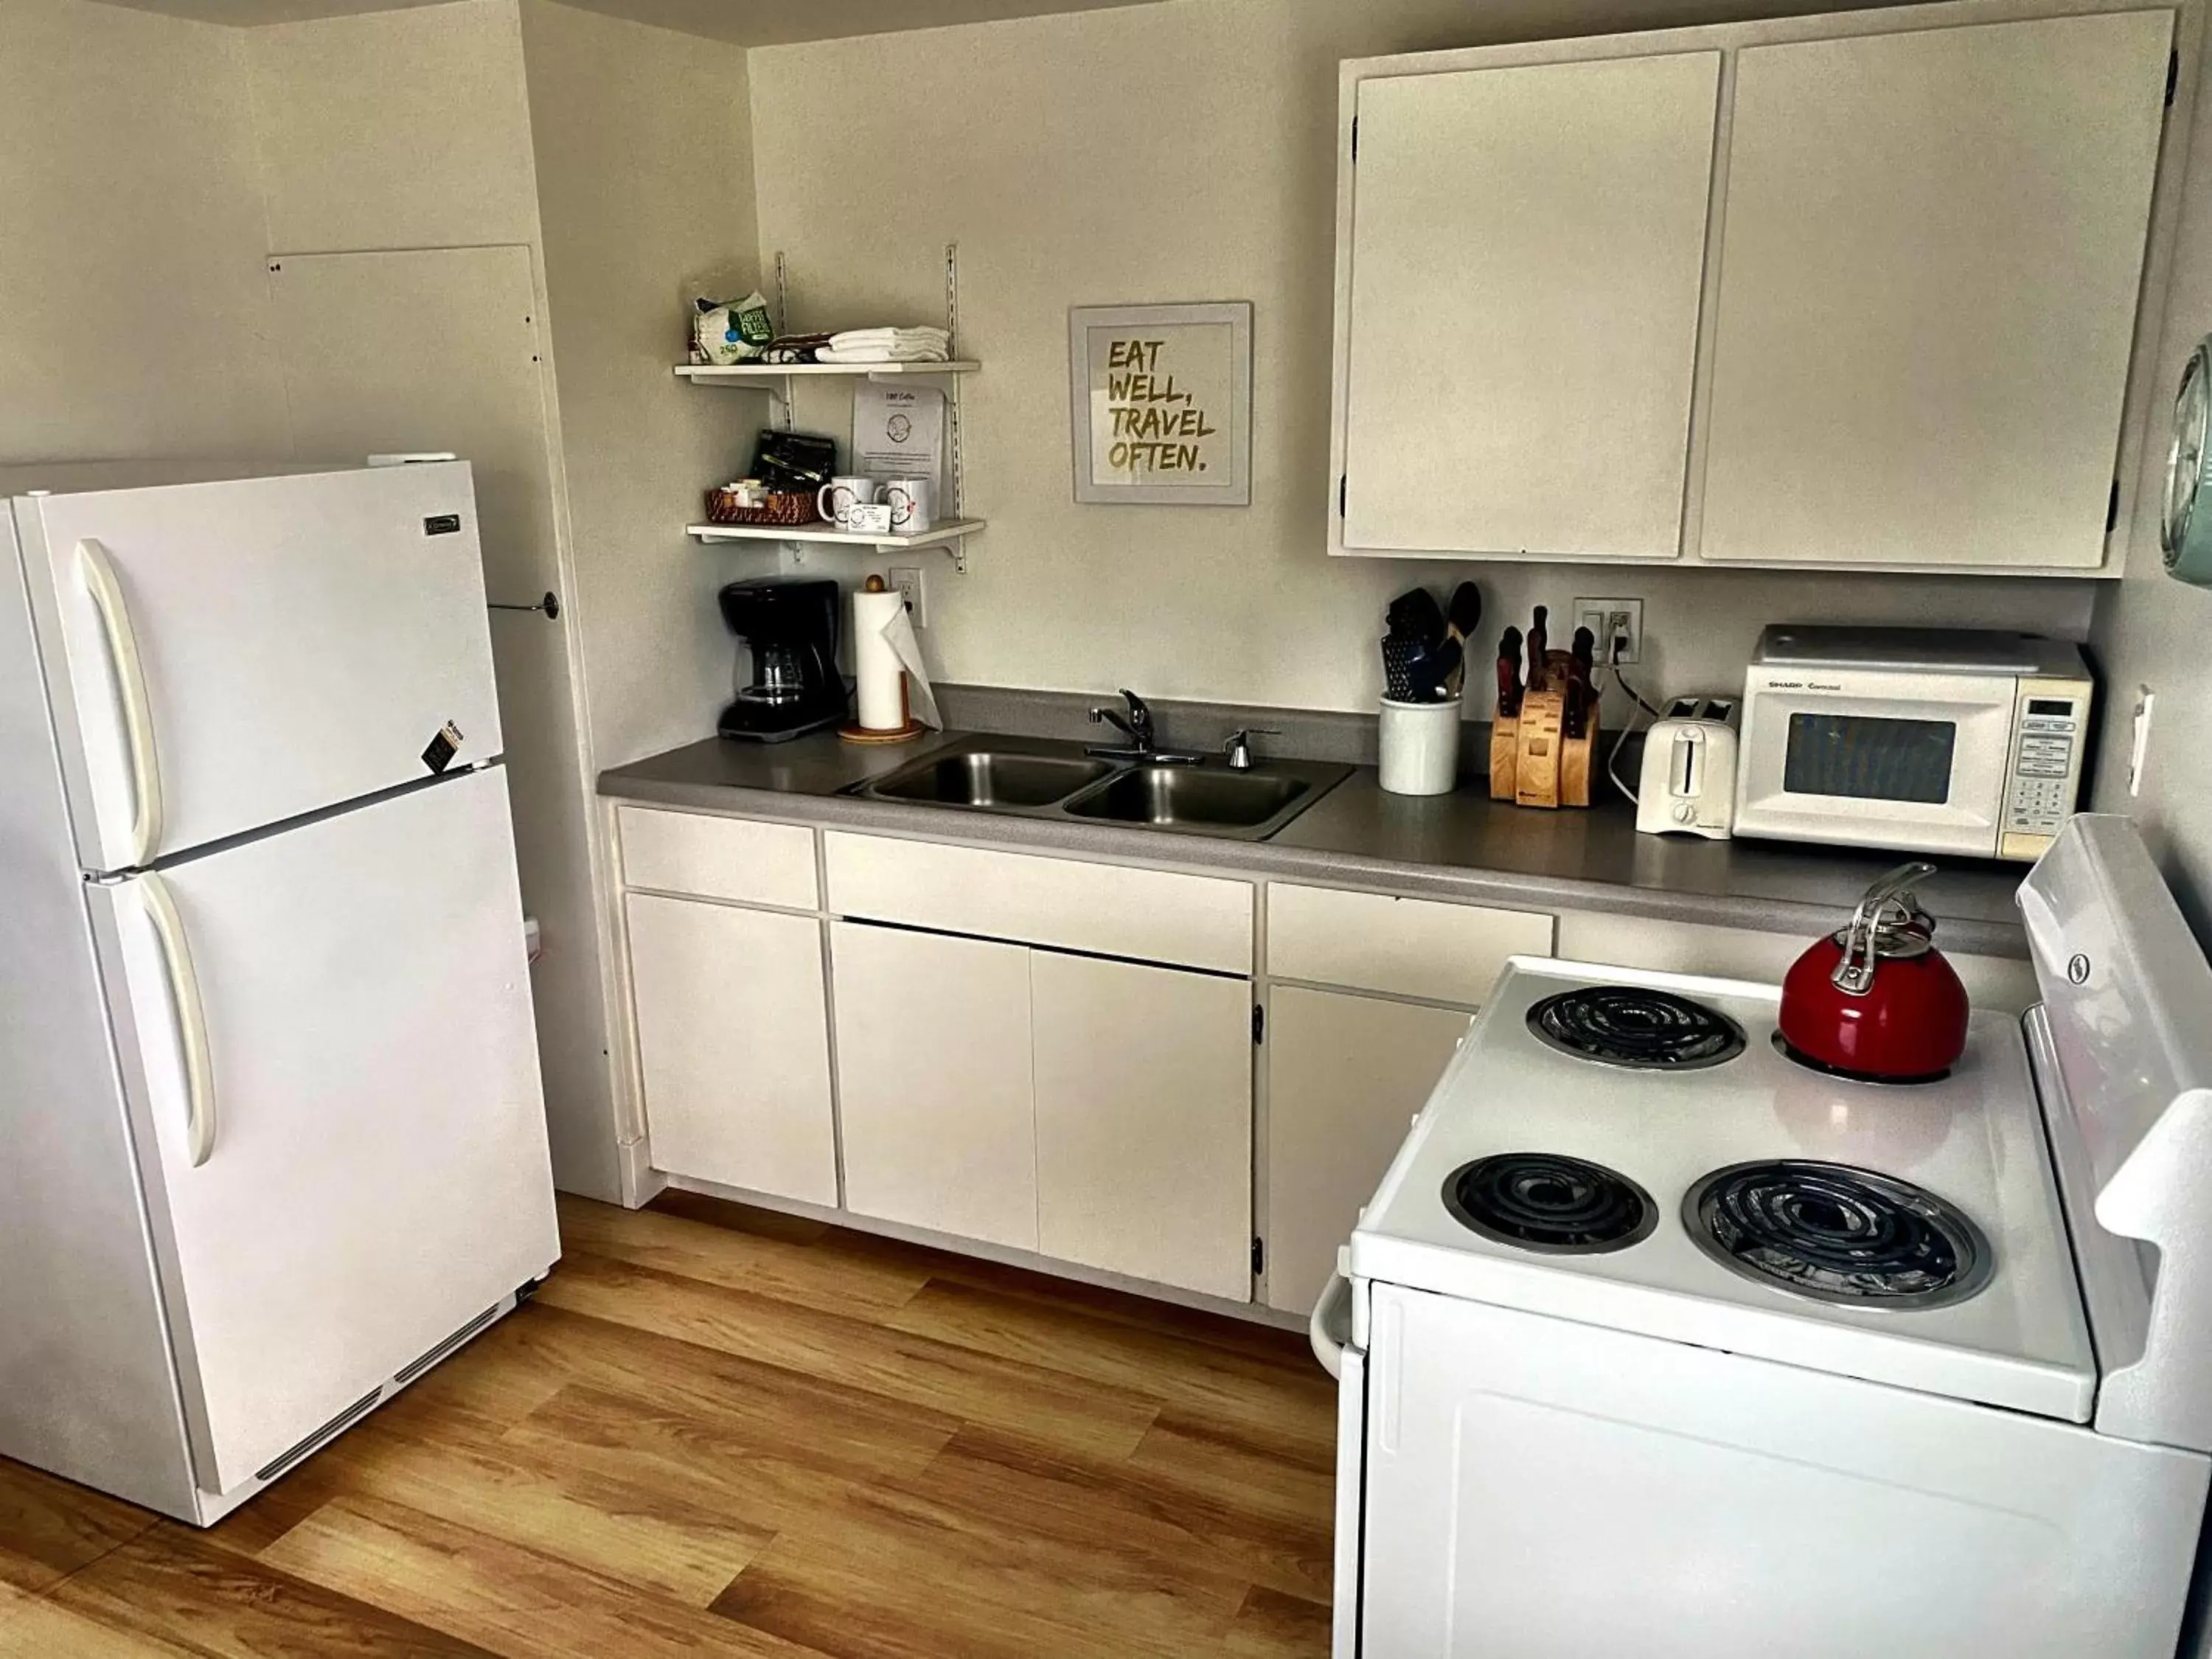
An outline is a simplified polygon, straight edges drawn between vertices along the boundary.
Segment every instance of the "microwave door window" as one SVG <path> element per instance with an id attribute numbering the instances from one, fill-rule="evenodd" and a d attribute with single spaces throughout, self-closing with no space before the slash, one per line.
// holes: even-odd
<path id="1" fill-rule="evenodd" d="M 1794 795 L 1942 805 L 1950 798 L 1958 728 L 1954 722 L 1832 714 L 1793 713 L 1790 717 L 1784 776 L 1784 792 Z"/>

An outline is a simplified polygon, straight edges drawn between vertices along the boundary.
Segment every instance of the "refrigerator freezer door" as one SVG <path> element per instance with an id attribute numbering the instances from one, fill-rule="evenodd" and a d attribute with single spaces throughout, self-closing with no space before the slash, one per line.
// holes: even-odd
<path id="1" fill-rule="evenodd" d="M 470 473 L 464 462 L 27 499 L 17 515 L 44 554 L 34 561 L 49 678 L 65 729 L 72 707 L 81 758 L 75 817 L 80 858 L 92 870 L 126 869 L 500 754 L 501 749 Z"/>
<path id="2" fill-rule="evenodd" d="M 180 1361 L 204 1488 L 220 1493 L 252 1477 L 555 1260 L 558 1250 L 503 769 L 490 768 L 89 890 L 111 909 L 128 999 L 155 1140 L 140 1157 L 166 1197 L 170 1277 L 180 1292 Z M 163 895 L 174 909 L 174 930 L 155 925 Z M 204 1041 L 205 1065 L 195 1079 L 194 1041 Z"/>

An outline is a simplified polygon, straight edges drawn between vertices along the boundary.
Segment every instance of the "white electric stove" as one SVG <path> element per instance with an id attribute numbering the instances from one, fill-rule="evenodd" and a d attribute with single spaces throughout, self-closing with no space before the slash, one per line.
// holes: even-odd
<path id="1" fill-rule="evenodd" d="M 2212 1469 L 2212 1211 L 2197 1197 L 2212 1176 L 2212 974 L 2126 819 L 2075 818 L 2021 890 L 2044 1003 L 2026 1020 L 1977 1013 L 1961 1062 L 1937 1082 L 1890 1086 L 1820 1073 L 1778 1051 L 1774 987 L 1533 958 L 1511 962 L 1364 1214 L 1316 1319 L 1316 1348 L 1340 1376 L 1337 1656 L 1718 1659 L 1774 1654 L 1856 1659 L 2172 1659 Z"/>

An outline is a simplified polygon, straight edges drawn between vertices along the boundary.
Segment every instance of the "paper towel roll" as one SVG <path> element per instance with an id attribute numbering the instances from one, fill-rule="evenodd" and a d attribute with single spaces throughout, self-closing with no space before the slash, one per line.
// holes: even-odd
<path id="1" fill-rule="evenodd" d="M 941 725 L 920 647 L 900 594 L 895 591 L 879 593 L 855 592 L 853 596 L 854 653 L 860 726 L 871 731 L 895 731 L 907 726 L 910 716 L 933 726 Z"/>

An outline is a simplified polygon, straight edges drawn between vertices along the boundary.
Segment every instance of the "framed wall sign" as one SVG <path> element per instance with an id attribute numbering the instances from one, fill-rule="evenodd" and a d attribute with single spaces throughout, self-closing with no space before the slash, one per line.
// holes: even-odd
<path id="1" fill-rule="evenodd" d="M 1244 302 L 1071 307 L 1069 317 L 1074 499 L 1079 502 L 1245 506 L 1250 503 L 1251 303 Z"/>

